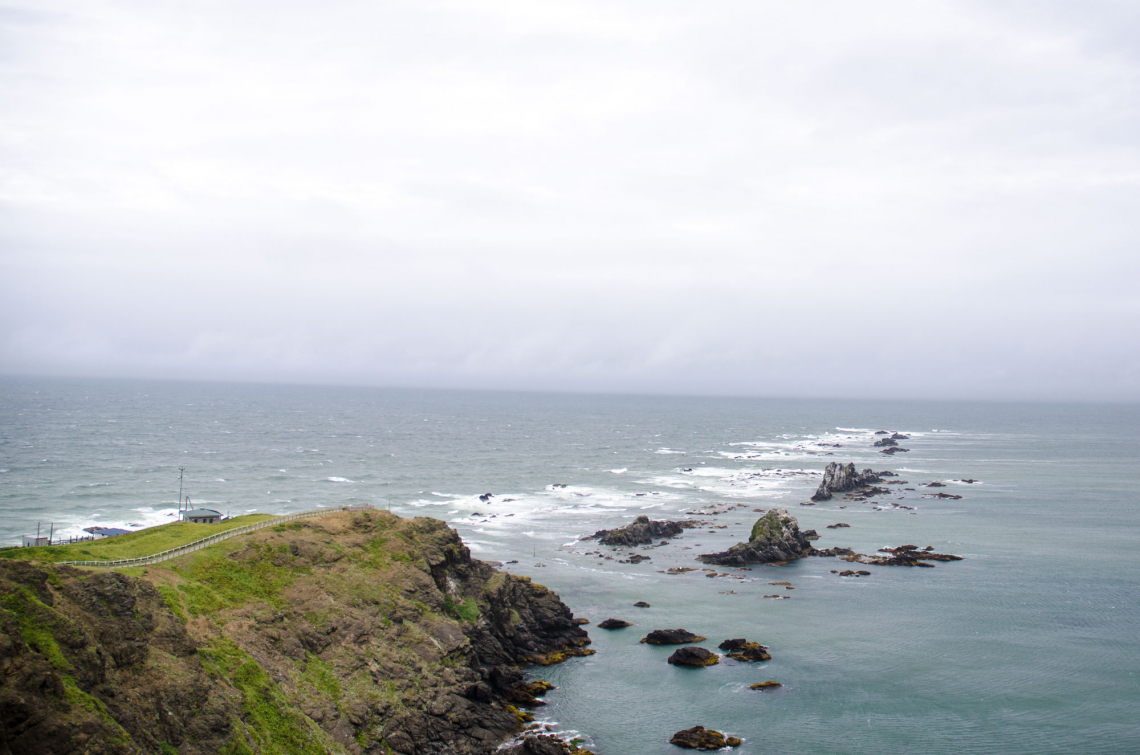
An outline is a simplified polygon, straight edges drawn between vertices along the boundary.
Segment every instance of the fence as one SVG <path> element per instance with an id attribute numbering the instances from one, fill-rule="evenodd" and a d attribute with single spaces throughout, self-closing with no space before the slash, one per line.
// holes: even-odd
<path id="1" fill-rule="evenodd" d="M 372 504 L 361 504 L 331 509 L 318 509 L 290 514 L 221 532 L 217 534 L 188 544 L 147 556 L 127 559 L 95 561 L 65 561 L 57 563 L 73 566 L 106 567 L 120 567 L 150 565 L 174 558 L 209 546 L 235 536 L 299 519 L 320 516 L 376 509 Z"/>

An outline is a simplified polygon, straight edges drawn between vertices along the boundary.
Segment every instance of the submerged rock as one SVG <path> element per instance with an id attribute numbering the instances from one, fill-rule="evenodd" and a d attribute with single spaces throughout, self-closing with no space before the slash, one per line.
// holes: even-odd
<path id="1" fill-rule="evenodd" d="M 600 530 L 582 539 L 598 539 L 603 545 L 616 546 L 622 546 L 647 545 L 658 539 L 678 536 L 684 529 L 697 526 L 701 523 L 690 520 L 676 521 L 651 521 L 647 515 L 640 515 L 632 523 L 623 527 L 610 530 Z"/>
<path id="2" fill-rule="evenodd" d="M 684 629 L 658 629 L 650 632 L 646 637 L 641 639 L 640 642 L 655 645 L 669 645 L 700 642 L 705 641 L 706 637 L 694 634 Z"/>
<path id="3" fill-rule="evenodd" d="M 719 663 L 720 657 L 719 655 L 699 646 L 687 646 L 679 649 L 672 654 L 667 660 L 669 664 L 696 667 L 701 667 L 713 665 Z"/>
<path id="4" fill-rule="evenodd" d="M 751 563 L 780 563 L 806 556 L 812 550 L 804 533 L 800 532 L 797 520 L 787 513 L 786 509 L 776 508 L 770 510 L 753 525 L 749 541 L 735 545 L 726 552 L 703 554 L 697 557 L 699 561 L 711 564 L 734 566 L 741 566 Z"/>
<path id="5" fill-rule="evenodd" d="M 669 740 L 671 744 L 687 749 L 710 750 L 716 750 L 726 747 L 736 747 L 741 744 L 741 740 L 734 737 L 727 737 L 720 732 L 713 730 L 706 730 L 701 725 L 677 732 Z"/>
<path id="6" fill-rule="evenodd" d="M 882 482 L 881 476 L 870 469 L 865 469 L 861 472 L 857 471 L 853 463 L 842 465 L 835 462 L 830 462 L 823 473 L 823 478 L 816 492 L 812 497 L 813 501 L 829 500 L 833 493 L 846 492 L 869 486 L 875 483 Z"/>
<path id="7" fill-rule="evenodd" d="M 782 687 L 782 684 L 773 680 L 763 682 L 750 685 L 749 689 L 756 690 L 768 690 Z"/>

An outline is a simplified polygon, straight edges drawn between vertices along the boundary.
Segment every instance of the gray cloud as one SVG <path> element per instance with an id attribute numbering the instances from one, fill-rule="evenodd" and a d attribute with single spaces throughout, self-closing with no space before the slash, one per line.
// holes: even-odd
<path id="1" fill-rule="evenodd" d="M 1139 17 L 1127 3 L 941 3 L 878 3 L 332 3 L 7 3 L 0 13 L 0 369 L 6 372 L 512 388 L 835 396 L 1140 399 L 1140 226 Z"/>

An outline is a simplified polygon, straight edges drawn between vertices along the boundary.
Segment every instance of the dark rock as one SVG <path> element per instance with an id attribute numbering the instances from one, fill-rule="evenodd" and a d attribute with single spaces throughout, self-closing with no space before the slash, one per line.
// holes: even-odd
<path id="1" fill-rule="evenodd" d="M 633 554 L 627 559 L 622 559 L 617 562 L 619 563 L 638 564 L 646 560 L 650 560 L 650 556 L 644 556 L 640 554 Z"/>
<path id="2" fill-rule="evenodd" d="M 671 744 L 687 749 L 708 750 L 717 750 L 729 746 L 734 747 L 740 745 L 741 741 L 734 737 L 726 737 L 720 732 L 713 730 L 706 730 L 701 725 L 677 732 L 669 740 Z"/>
<path id="3" fill-rule="evenodd" d="M 719 664 L 720 656 L 704 648 L 697 646 L 687 646 L 681 648 L 676 651 L 667 659 L 669 664 L 696 667 L 701 667 Z"/>
<path id="4" fill-rule="evenodd" d="M 909 452 L 910 449 L 899 447 L 891 447 L 883 449 L 880 453 L 891 455 L 900 452 Z"/>
<path id="5" fill-rule="evenodd" d="M 897 441 L 892 437 L 887 437 L 876 441 L 873 444 L 874 447 L 892 447 L 897 446 Z"/>
<path id="6" fill-rule="evenodd" d="M 936 481 L 924 485 L 924 487 L 931 488 L 939 488 L 946 487 L 946 484 Z"/>
<path id="7" fill-rule="evenodd" d="M 684 629 L 661 629 L 652 631 L 644 638 L 639 642 L 655 645 L 670 645 L 690 643 L 705 641 L 708 638 L 691 633 Z"/>
<path id="8" fill-rule="evenodd" d="M 642 608 L 648 608 L 652 605 L 644 601 L 639 601 L 635 603 L 632 606 Z"/>
<path id="9" fill-rule="evenodd" d="M 804 530 L 802 534 L 805 540 L 812 541 L 820 539 L 820 535 L 813 529 L 811 530 Z"/>
<path id="10" fill-rule="evenodd" d="M 823 478 L 816 492 L 812 497 L 813 501 L 829 500 L 834 493 L 851 491 L 877 483 L 881 482 L 880 476 L 870 469 L 864 469 L 861 473 L 857 472 L 853 463 L 842 465 L 835 462 L 830 462 L 823 473 Z"/>
<path id="11" fill-rule="evenodd" d="M 730 566 L 741 566 L 751 563 L 780 563 L 806 556 L 812 549 L 804 534 L 800 532 L 797 520 L 788 514 L 786 509 L 775 508 L 770 510 L 753 525 L 749 541 L 735 545 L 726 552 L 699 555 L 696 559 L 705 563 Z"/>
<path id="12" fill-rule="evenodd" d="M 856 552 L 849 548 L 836 548 L 826 549 L 813 549 L 809 555 L 815 557 L 832 557 L 852 555 Z"/>
<path id="13" fill-rule="evenodd" d="M 748 688 L 755 690 L 768 690 L 782 687 L 782 684 L 776 681 L 767 681 L 754 684 Z"/>
<path id="14" fill-rule="evenodd" d="M 490 493 L 486 493 L 479 496 L 479 500 L 487 504 L 494 495 Z"/>
<path id="15" fill-rule="evenodd" d="M 923 498 L 930 498 L 948 500 L 957 500 L 962 498 L 962 495 L 943 493 L 940 492 L 936 493 L 929 493 L 923 494 Z"/>
<path id="16" fill-rule="evenodd" d="M 598 628 L 610 630 L 623 628 L 635 625 L 631 622 L 630 622 L 614 618 L 609 618 L 597 624 Z"/>
<path id="17" fill-rule="evenodd" d="M 840 522 L 832 525 L 827 525 L 827 528 L 831 529 L 842 528 L 848 528 L 851 526 L 847 523 Z"/>
<path id="18" fill-rule="evenodd" d="M 722 649 L 728 649 L 727 656 L 735 660 L 743 662 L 759 662 L 771 660 L 771 655 L 766 652 L 768 648 L 758 643 L 744 640 L 729 640 L 719 646 Z M 730 643 L 735 646 L 730 649 L 724 647 L 725 645 Z"/>
<path id="19" fill-rule="evenodd" d="M 739 650 L 744 649 L 750 646 L 756 646 L 766 650 L 767 647 L 754 642 L 749 641 L 744 638 L 737 638 L 735 639 L 729 639 L 724 641 L 718 645 L 718 649 L 729 651 Z"/>
<path id="20" fill-rule="evenodd" d="M 631 547 L 637 545 L 650 544 L 656 539 L 674 537 L 682 533 L 684 529 L 697 526 L 701 523 L 690 520 L 678 521 L 658 521 L 650 520 L 648 516 L 642 515 L 636 518 L 633 523 L 620 528 L 609 530 L 600 530 L 583 539 L 598 539 L 603 545 Z"/>

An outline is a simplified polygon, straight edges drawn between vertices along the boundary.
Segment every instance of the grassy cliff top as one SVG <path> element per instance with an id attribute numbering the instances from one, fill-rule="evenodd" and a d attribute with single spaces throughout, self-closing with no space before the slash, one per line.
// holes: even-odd
<path id="1" fill-rule="evenodd" d="M 114 560 L 147 556 L 196 541 L 235 528 L 274 518 L 269 514 L 254 514 L 234 518 L 215 524 L 198 524 L 186 522 L 174 522 L 104 539 L 65 545 L 6 549 L 0 552 L 0 558 L 45 562 L 92 560 Z"/>

